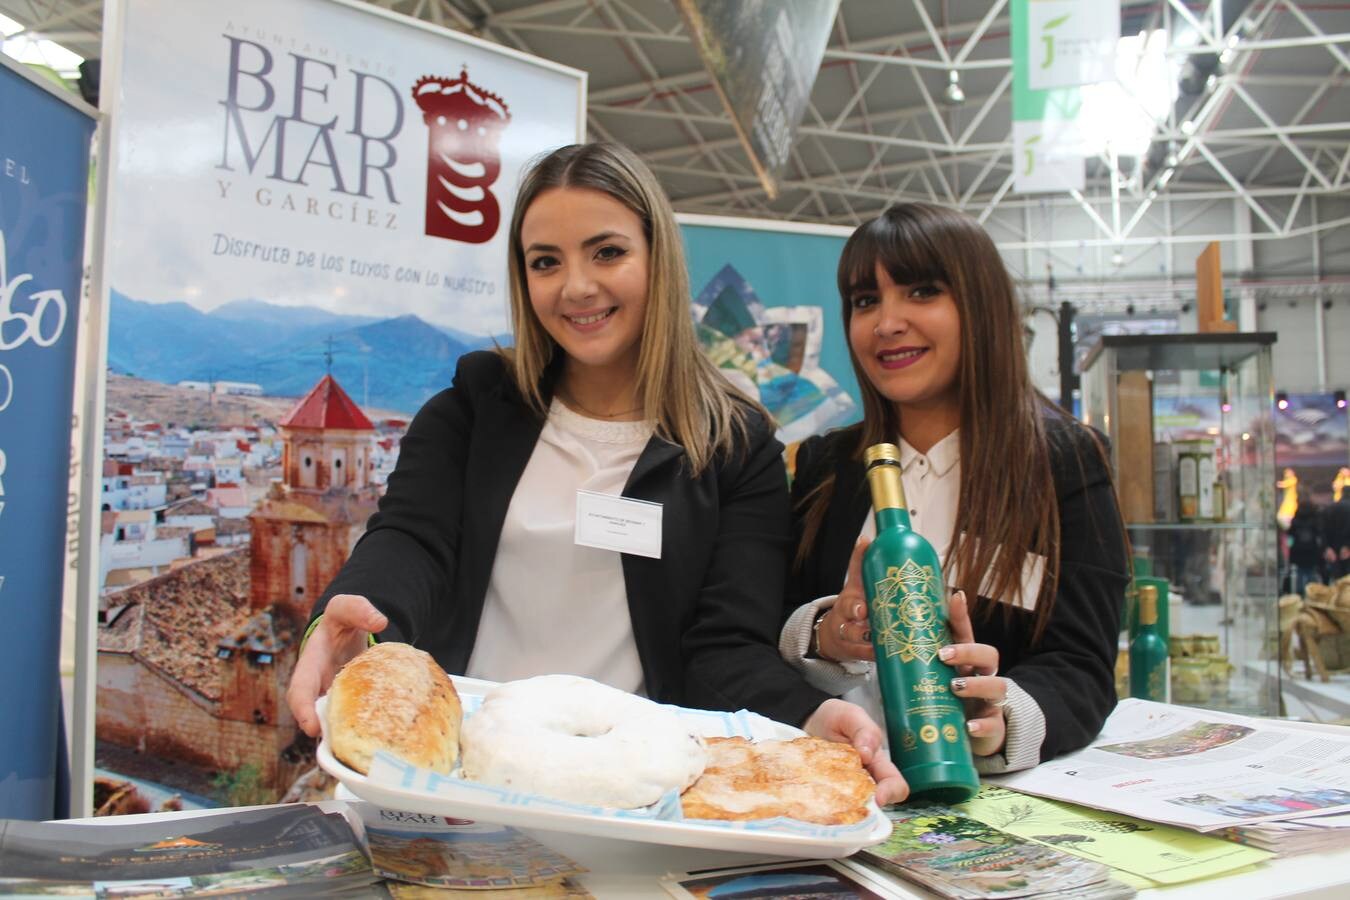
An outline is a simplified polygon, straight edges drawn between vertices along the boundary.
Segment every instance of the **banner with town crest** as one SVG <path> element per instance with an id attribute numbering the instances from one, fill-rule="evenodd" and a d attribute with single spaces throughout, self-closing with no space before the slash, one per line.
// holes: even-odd
<path id="1" fill-rule="evenodd" d="M 111 123 L 105 263 L 109 330 L 98 641 L 97 804 L 106 812 L 279 799 L 312 764 L 313 745 L 297 731 L 283 697 L 309 607 L 341 565 L 373 508 L 409 418 L 428 397 L 449 384 L 459 354 L 502 340 L 509 327 L 505 232 L 524 165 L 542 152 L 583 139 L 585 73 L 349 0 L 123 0 L 106 7 L 103 86 Z"/>

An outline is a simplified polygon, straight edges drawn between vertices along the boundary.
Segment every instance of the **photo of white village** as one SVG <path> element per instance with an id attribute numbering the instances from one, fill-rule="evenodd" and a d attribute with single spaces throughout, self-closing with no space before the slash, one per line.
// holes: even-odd
<path id="1" fill-rule="evenodd" d="M 113 291 L 102 482 L 96 726 L 96 808 L 102 815 L 182 807 L 249 804 L 315 796 L 330 785 L 314 764 L 314 743 L 297 729 L 284 696 L 311 607 L 346 559 L 378 502 L 412 415 L 433 393 L 449 385 L 461 354 L 510 342 L 506 335 L 476 336 L 408 315 L 385 319 L 249 300 L 235 301 L 206 312 L 183 303 L 146 304 Z M 852 417 L 856 405 L 819 363 L 823 318 L 820 306 L 767 307 L 734 268 L 726 264 L 697 294 L 693 309 L 704 351 L 743 390 L 764 404 L 776 418 L 785 444 Z"/>
<path id="2" fill-rule="evenodd" d="M 407 417 L 365 413 L 333 376 L 323 373 L 301 399 L 264 397 L 258 383 L 184 381 L 172 386 L 116 375 L 110 376 L 102 482 L 101 593 L 98 621 L 97 798 L 100 813 L 109 814 L 188 806 L 232 805 L 278 800 L 313 768 L 313 744 L 297 730 L 283 698 L 311 604 L 339 568 L 375 507 L 380 488 L 394 465 Z"/>

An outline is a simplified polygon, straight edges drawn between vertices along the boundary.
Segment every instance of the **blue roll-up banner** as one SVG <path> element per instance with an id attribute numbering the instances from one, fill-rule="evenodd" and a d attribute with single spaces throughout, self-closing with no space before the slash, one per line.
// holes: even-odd
<path id="1" fill-rule="evenodd" d="M 86 213 L 94 117 L 7 60 L 0 60 L 0 621 L 4 622 L 4 650 L 0 654 L 0 818 L 46 819 L 54 816 L 59 764 L 64 752 L 59 738 L 60 710 L 59 655 L 72 409 Z"/>

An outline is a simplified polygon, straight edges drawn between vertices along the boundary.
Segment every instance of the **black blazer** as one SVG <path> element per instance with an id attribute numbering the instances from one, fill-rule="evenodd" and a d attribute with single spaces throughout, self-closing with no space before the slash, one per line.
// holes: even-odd
<path id="1" fill-rule="evenodd" d="M 797 726 L 830 695 L 813 688 L 778 655 L 777 644 L 784 575 L 790 537 L 786 472 L 771 424 L 752 415 L 750 440 L 691 478 L 682 448 L 653 435 L 633 468 L 622 496 L 663 503 L 662 557 L 621 556 L 630 614 L 648 695 L 661 701 L 708 709 L 748 709 Z M 381 639 L 407 641 L 430 652 L 447 671 L 462 675 L 472 654 L 500 534 L 511 498 L 535 446 L 544 422 L 523 400 L 498 355 L 477 351 L 460 358 L 452 387 L 430 399 L 411 422 L 386 492 L 354 552 L 313 610 L 316 617 L 335 593 L 363 594 L 390 619 Z M 546 398 L 552 395 L 552 376 L 544 383 Z"/>
<path id="2" fill-rule="evenodd" d="M 1125 589 L 1129 580 L 1124 537 L 1118 507 L 1107 465 L 1085 426 L 1049 409 L 1044 417 L 1060 519 L 1060 573 L 1054 606 L 1039 645 L 1031 647 L 1032 614 L 1002 604 L 990 611 L 988 598 L 978 598 L 972 608 L 976 640 L 999 648 L 1001 675 L 1007 675 L 1034 698 L 1046 717 L 1046 735 L 1040 751 L 1042 760 L 1083 747 L 1097 735 L 1116 702 L 1114 674 Z M 799 448 L 792 492 L 798 541 L 802 531 L 801 501 L 832 470 L 837 481 L 819 533 L 803 566 L 790 577 L 784 619 L 803 603 L 838 592 L 844 581 L 852 549 L 872 505 L 862 463 L 851 457 L 860 436 L 856 426 L 806 440 Z M 962 477 L 981 477 L 963 467 Z"/>

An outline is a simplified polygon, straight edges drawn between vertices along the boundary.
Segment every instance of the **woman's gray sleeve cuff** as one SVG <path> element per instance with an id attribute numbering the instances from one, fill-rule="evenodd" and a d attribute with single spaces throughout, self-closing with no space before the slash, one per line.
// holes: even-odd
<path id="1" fill-rule="evenodd" d="M 866 683 L 871 665 L 862 661 L 843 664 L 828 660 L 808 657 L 816 618 L 832 607 L 837 595 L 829 595 L 804 604 L 792 613 L 785 624 L 780 636 L 779 652 L 785 660 L 804 675 L 812 686 L 837 696 Z"/>
<path id="2" fill-rule="evenodd" d="M 1007 694 L 1008 702 L 1004 709 L 1006 728 L 1006 738 L 1002 752 L 986 757 L 977 757 L 975 761 L 977 770 L 982 774 L 998 774 L 1018 771 L 1034 767 L 1040 760 L 1040 750 L 1046 734 L 1046 720 L 1043 712 L 1032 696 L 1010 679 L 1005 678 L 1008 688 Z"/>

